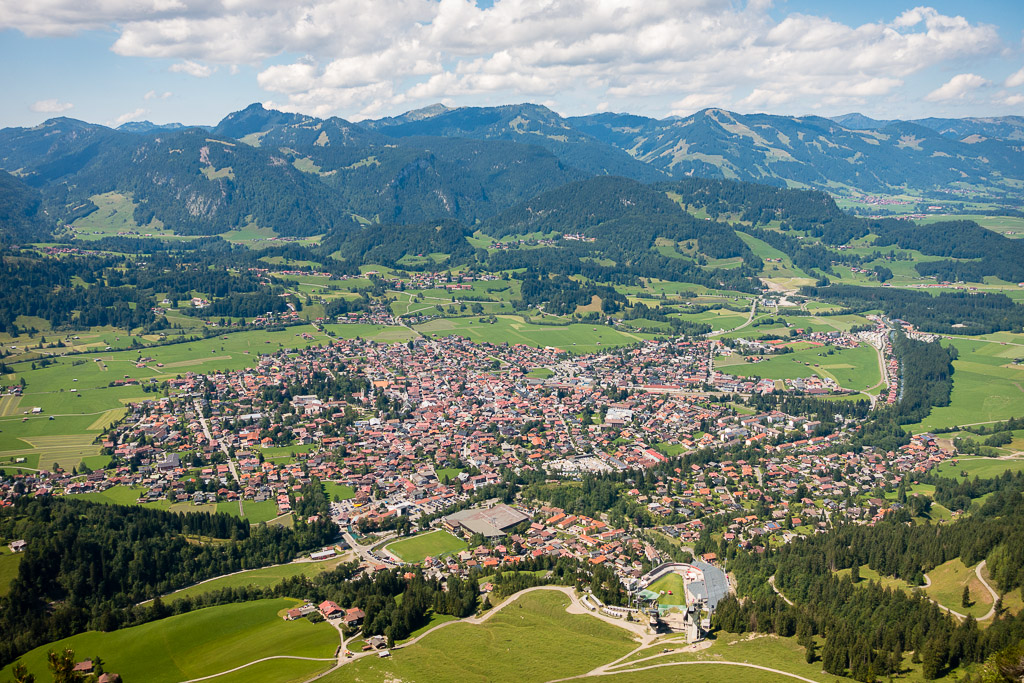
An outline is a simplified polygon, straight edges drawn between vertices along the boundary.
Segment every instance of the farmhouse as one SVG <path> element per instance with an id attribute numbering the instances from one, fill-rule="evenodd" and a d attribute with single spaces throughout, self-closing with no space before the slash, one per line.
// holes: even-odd
<path id="1" fill-rule="evenodd" d="M 508 530 L 529 519 L 527 515 L 504 504 L 500 504 L 490 508 L 482 509 L 471 509 L 457 512 L 444 518 L 444 525 L 453 532 L 462 532 L 466 537 L 478 533 L 487 538 L 504 536 Z"/>
<path id="2" fill-rule="evenodd" d="M 352 627 L 361 625 L 365 617 L 365 613 L 359 608 L 352 608 L 347 610 L 342 618 L 342 622 L 345 626 Z"/>
<path id="3" fill-rule="evenodd" d="M 344 610 L 334 602 L 329 600 L 325 600 L 318 606 L 321 613 L 325 618 L 330 619 L 339 617 L 344 614 Z"/>

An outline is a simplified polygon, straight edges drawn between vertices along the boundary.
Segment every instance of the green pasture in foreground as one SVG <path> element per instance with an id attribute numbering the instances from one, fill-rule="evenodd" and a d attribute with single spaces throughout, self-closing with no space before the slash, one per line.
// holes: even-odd
<path id="1" fill-rule="evenodd" d="M 267 656 L 286 655 L 330 659 L 339 642 L 337 631 L 327 623 L 314 625 L 307 620 L 283 621 L 277 613 L 295 605 L 298 601 L 287 599 L 273 599 L 207 608 L 130 628 L 111 632 L 87 632 L 32 650 L 19 659 L 38 680 L 47 680 L 46 652 L 51 649 L 72 648 L 81 659 L 98 655 L 105 661 L 105 670 L 120 673 L 126 681 L 147 681 L 151 683 L 170 683 L 215 674 Z M 289 671 L 309 673 L 328 668 L 331 662 L 304 662 L 292 660 Z M 260 669 L 254 669 L 238 680 L 261 681 L 277 681 L 281 679 L 263 677 Z M 0 674 L 0 680 L 10 680 L 12 670 L 9 665 Z"/>
<path id="2" fill-rule="evenodd" d="M 413 645 L 394 651 L 390 659 L 367 657 L 344 667 L 324 678 L 324 682 L 400 680 L 409 683 L 420 681 L 484 681 L 522 683 L 546 681 L 584 673 L 599 664 L 611 661 L 626 654 L 634 647 L 630 633 L 587 614 L 570 615 L 565 611 L 570 599 L 558 591 L 536 591 L 525 595 L 480 625 L 460 623 L 442 628 Z"/>
<path id="3" fill-rule="evenodd" d="M 421 562 L 426 556 L 434 557 L 463 550 L 467 547 L 465 542 L 446 531 L 438 530 L 407 539 L 388 544 L 387 549 L 405 562 L 414 563 Z"/>
<path id="4" fill-rule="evenodd" d="M 618 346 L 632 344 L 652 336 L 624 332 L 606 325 L 573 324 L 562 326 L 529 324 L 519 316 L 503 315 L 497 317 L 495 323 L 481 323 L 477 317 L 438 319 L 416 326 L 419 332 L 428 336 L 444 336 L 459 335 L 477 342 L 499 344 L 504 342 L 540 347 L 551 346 L 573 353 L 591 353 Z"/>

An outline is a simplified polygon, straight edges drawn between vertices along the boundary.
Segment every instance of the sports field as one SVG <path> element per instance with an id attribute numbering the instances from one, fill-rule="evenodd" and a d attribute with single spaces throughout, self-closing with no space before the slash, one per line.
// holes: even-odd
<path id="1" fill-rule="evenodd" d="M 355 496 L 355 492 L 352 487 L 334 482 L 324 482 L 324 486 L 325 492 L 329 499 L 333 501 L 336 497 L 340 500 L 347 500 Z"/>
<path id="2" fill-rule="evenodd" d="M 146 681 L 154 683 L 171 683 L 218 673 L 267 656 L 286 655 L 331 659 L 339 641 L 337 631 L 327 623 L 313 624 L 307 620 L 283 621 L 277 613 L 295 605 L 298 601 L 287 599 L 273 599 L 208 608 L 109 633 L 88 632 L 32 650 L 20 660 L 38 680 L 48 680 L 49 674 L 46 663 L 46 650 L 70 647 L 80 659 L 99 655 L 105 663 L 105 670 L 119 673 L 127 681 Z M 306 676 L 329 667 L 332 663 L 289 660 L 287 670 L 296 677 Z M 252 669 L 236 680 L 263 681 L 279 681 L 283 679 L 268 676 L 265 669 Z M 8 666 L 0 674 L 0 679 L 8 680 L 12 673 Z"/>
<path id="3" fill-rule="evenodd" d="M 659 605 L 664 606 L 683 606 L 686 604 L 684 579 L 679 573 L 672 572 L 660 578 L 647 587 L 647 590 L 660 594 L 658 601 Z"/>
<path id="4" fill-rule="evenodd" d="M 468 547 L 464 541 L 443 530 L 439 530 L 395 542 L 388 545 L 386 549 L 394 554 L 405 562 L 414 563 L 420 562 L 426 557 L 436 557 L 460 551 Z"/>

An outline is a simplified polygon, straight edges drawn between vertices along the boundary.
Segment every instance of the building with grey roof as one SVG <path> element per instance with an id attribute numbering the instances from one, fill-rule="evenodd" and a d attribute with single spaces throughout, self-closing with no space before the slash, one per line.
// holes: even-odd
<path id="1" fill-rule="evenodd" d="M 504 536 L 507 530 L 529 519 L 527 515 L 504 504 L 500 504 L 489 508 L 463 510 L 443 518 L 444 524 L 453 531 L 461 531 L 468 535 L 478 533 L 487 538 Z"/>

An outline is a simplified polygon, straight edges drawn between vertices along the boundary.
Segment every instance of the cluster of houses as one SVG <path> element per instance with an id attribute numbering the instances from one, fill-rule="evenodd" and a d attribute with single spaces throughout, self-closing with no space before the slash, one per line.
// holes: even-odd
<path id="1" fill-rule="evenodd" d="M 3 505 L 25 493 L 73 494 L 125 486 L 140 487 L 140 500 L 203 504 L 216 501 L 269 502 L 283 515 L 292 511 L 302 486 L 317 478 L 327 484 L 336 523 L 346 527 L 366 523 L 386 528 L 391 518 L 436 516 L 502 479 L 503 470 L 574 476 L 586 471 L 647 470 L 655 484 L 628 489 L 626 495 L 648 510 L 652 523 L 685 542 L 699 538 L 705 519 L 725 513 L 733 516 L 725 540 L 755 547 L 769 534 L 783 539 L 821 529 L 834 514 L 869 523 L 895 505 L 867 500 L 871 492 L 928 469 L 949 456 L 926 434 L 895 453 L 834 451 L 857 427 L 837 419 L 835 432 L 822 433 L 822 421 L 775 410 L 751 415 L 739 413 L 729 402 L 708 400 L 695 387 L 717 381 L 712 361 L 718 342 L 703 340 L 652 341 L 599 354 L 570 356 L 557 349 L 483 344 L 452 337 L 388 345 L 353 338 L 302 350 L 280 350 L 253 358 L 254 367 L 230 372 L 184 375 L 167 381 L 168 395 L 131 405 L 126 418 L 106 435 L 103 445 L 115 464 L 105 470 L 75 476 L 62 471 L 9 475 L 0 482 Z M 480 509 L 446 517 L 442 523 L 460 536 L 482 535 L 488 542 L 463 556 L 427 559 L 424 564 L 439 571 L 460 571 L 542 554 L 569 555 L 593 564 L 606 563 L 625 579 L 661 558 L 653 547 L 600 519 L 576 517 L 555 509 L 509 508 Z M 727 448 L 758 445 L 761 458 L 672 468 L 675 454 Z"/>

